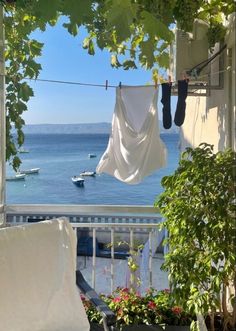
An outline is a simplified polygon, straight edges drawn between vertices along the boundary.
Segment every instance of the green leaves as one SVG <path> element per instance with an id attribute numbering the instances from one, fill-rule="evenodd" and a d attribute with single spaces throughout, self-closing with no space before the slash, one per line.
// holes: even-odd
<path id="1" fill-rule="evenodd" d="M 174 36 L 173 32 L 169 30 L 168 26 L 164 24 L 161 20 L 154 17 L 153 14 L 146 11 L 142 11 L 141 16 L 142 17 L 143 29 L 149 36 L 149 37 L 154 38 L 165 40 L 165 41 L 170 42 L 173 40 Z"/>
<path id="2" fill-rule="evenodd" d="M 150 40 L 142 41 L 140 44 L 141 53 L 139 55 L 139 60 L 142 65 L 148 69 L 152 68 L 154 64 L 155 60 L 155 57 L 153 51 L 154 46 L 155 42 L 153 40 L 149 39 Z"/>
<path id="3" fill-rule="evenodd" d="M 93 10 L 94 1 L 90 0 L 72 0 L 68 1 L 64 0 L 63 2 L 62 0 L 62 6 L 58 7 L 57 9 L 64 15 L 68 16 L 70 20 L 71 24 L 75 24 L 79 26 L 85 23 L 89 23 L 93 18 L 94 14 L 94 8 Z"/>
<path id="4" fill-rule="evenodd" d="M 28 84 L 24 82 L 24 83 L 21 84 L 19 88 L 18 94 L 19 98 L 26 102 L 28 101 L 30 97 L 34 95 L 32 88 L 31 87 L 30 88 Z"/>
<path id="5" fill-rule="evenodd" d="M 93 40 L 89 37 L 87 38 L 85 38 L 83 42 L 83 47 L 84 49 L 88 49 L 88 53 L 91 55 L 94 55 L 95 53 Z"/>
<path id="6" fill-rule="evenodd" d="M 118 59 L 116 55 L 112 54 L 111 57 L 111 63 L 112 67 L 113 67 L 117 68 L 121 66 L 120 61 L 119 63 Z"/>
<path id="7" fill-rule="evenodd" d="M 130 60 L 127 60 L 123 62 L 123 66 L 124 70 L 135 69 L 137 69 L 137 67 L 134 61 Z"/>
<path id="8" fill-rule="evenodd" d="M 155 206 L 159 208 L 165 219 L 163 226 L 168 230 L 169 236 L 167 240 L 169 247 L 169 252 L 162 267 L 169 272 L 175 297 L 177 301 L 193 310 L 206 313 L 210 310 L 214 311 L 222 308 L 225 303 L 218 300 L 223 285 L 228 286 L 236 276 L 235 271 L 235 238 L 234 234 L 236 230 L 235 215 L 231 211 L 235 209 L 235 194 L 232 189 L 235 184 L 234 167 L 236 155 L 231 149 L 213 154 L 213 146 L 206 144 L 202 144 L 195 149 L 189 148 L 182 154 L 179 165 L 174 174 L 163 178 L 162 183 L 165 190 L 156 200 Z"/>
<path id="9" fill-rule="evenodd" d="M 63 25 L 68 31 L 71 35 L 76 36 L 78 33 L 78 28 L 77 24 L 73 23 L 63 23 Z"/>
<path id="10" fill-rule="evenodd" d="M 58 9 L 60 8 L 60 4 L 61 0 L 50 0 L 50 4 L 48 0 L 40 0 L 35 2 L 34 9 L 35 16 L 47 22 L 48 21 L 56 19 L 58 15 Z"/>
<path id="11" fill-rule="evenodd" d="M 107 20 L 107 26 L 108 30 L 113 30 L 113 28 L 116 32 L 117 39 L 117 43 L 119 43 L 125 40 L 131 36 L 131 25 L 133 24 L 136 17 L 136 13 L 137 7 L 135 4 L 131 3 L 131 0 L 111 0 L 112 4 L 109 7 L 106 14 Z M 110 1 L 106 1 L 107 5 Z"/>

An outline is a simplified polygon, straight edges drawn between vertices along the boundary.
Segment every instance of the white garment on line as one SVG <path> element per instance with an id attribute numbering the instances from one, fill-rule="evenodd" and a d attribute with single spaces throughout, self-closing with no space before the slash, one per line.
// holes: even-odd
<path id="1" fill-rule="evenodd" d="M 138 184 L 145 176 L 150 175 L 153 171 L 166 165 L 166 148 L 159 135 L 159 124 L 157 110 L 157 99 L 158 91 L 152 86 L 145 86 L 135 87 L 124 86 L 116 89 L 116 103 L 112 121 L 112 129 L 107 148 L 100 161 L 95 172 L 100 173 L 105 172 L 115 177 L 119 180 L 129 184 Z"/>

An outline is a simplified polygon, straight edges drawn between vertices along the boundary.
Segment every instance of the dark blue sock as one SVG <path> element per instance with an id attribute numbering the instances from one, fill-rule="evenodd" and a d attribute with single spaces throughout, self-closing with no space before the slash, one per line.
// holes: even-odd
<path id="1" fill-rule="evenodd" d="M 183 123 L 185 118 L 186 100 L 188 92 L 188 81 L 186 80 L 179 80 L 178 83 L 178 98 L 176 111 L 174 119 L 174 121 L 177 126 L 181 126 Z"/>
<path id="2" fill-rule="evenodd" d="M 165 129 L 169 129 L 170 128 L 172 124 L 171 109 L 171 105 L 170 101 L 171 97 L 171 84 L 169 83 L 164 83 L 160 85 L 162 86 L 162 97 L 161 102 L 163 105 L 162 114 L 163 112 L 163 126 Z"/>

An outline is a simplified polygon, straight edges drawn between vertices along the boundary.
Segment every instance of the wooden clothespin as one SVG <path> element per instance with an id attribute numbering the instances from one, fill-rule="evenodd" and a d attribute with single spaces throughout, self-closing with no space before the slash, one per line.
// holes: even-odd
<path id="1" fill-rule="evenodd" d="M 105 87 L 106 91 L 108 87 L 108 80 L 106 80 Z"/>
<path id="2" fill-rule="evenodd" d="M 169 85 L 172 85 L 172 82 L 170 74 L 168 77 L 168 81 Z"/>
<path id="3" fill-rule="evenodd" d="M 154 76 L 154 84 L 156 90 L 157 88 L 157 78 L 158 77 Z"/>

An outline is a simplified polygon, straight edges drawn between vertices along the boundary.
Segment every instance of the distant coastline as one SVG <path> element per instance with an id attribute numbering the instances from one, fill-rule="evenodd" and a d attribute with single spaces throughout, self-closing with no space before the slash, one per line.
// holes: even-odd
<path id="1" fill-rule="evenodd" d="M 67 124 L 26 124 L 23 128 L 24 134 L 109 134 L 111 130 L 111 123 L 105 122 L 99 123 L 89 123 Z M 175 126 L 168 130 L 164 129 L 161 120 L 159 126 L 160 128 L 160 133 L 173 134 L 177 134 L 179 129 Z"/>

